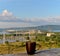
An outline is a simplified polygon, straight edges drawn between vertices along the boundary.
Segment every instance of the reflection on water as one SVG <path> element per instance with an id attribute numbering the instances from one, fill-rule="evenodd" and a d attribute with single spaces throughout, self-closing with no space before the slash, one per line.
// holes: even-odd
<path id="1" fill-rule="evenodd" d="M 16 40 L 17 39 L 12 39 L 14 40 L 10 39 L 5 39 L 5 41 L 12 42 L 16 42 Z M 26 41 L 26 39 L 22 37 L 18 39 L 17 40 L 22 41 L 20 42 Z M 3 39 L 0 39 L 0 43 L 3 43 Z"/>
<path id="2" fill-rule="evenodd" d="M 52 32 L 60 32 L 60 30 L 52 30 Z"/>

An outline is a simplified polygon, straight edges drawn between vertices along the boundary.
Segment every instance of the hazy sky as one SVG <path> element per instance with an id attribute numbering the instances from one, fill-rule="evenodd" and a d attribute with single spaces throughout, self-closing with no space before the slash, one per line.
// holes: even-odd
<path id="1" fill-rule="evenodd" d="M 20 27 L 33 26 L 43 25 L 50 24 L 58 24 L 56 25 L 60 24 L 60 0 L 0 0 L 0 28 L 16 27 Z"/>

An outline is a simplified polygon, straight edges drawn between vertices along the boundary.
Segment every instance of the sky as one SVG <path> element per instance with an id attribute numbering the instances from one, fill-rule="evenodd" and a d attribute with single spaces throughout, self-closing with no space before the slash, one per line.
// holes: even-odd
<path id="1" fill-rule="evenodd" d="M 59 25 L 60 23 L 60 0 L 0 0 L 0 28 L 4 28 L 17 27 L 29 27 L 34 26 L 47 25 Z"/>

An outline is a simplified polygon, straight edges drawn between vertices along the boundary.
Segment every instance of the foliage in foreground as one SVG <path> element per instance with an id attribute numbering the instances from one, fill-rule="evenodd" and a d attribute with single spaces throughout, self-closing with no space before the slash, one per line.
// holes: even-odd
<path id="1" fill-rule="evenodd" d="M 46 34 L 37 34 L 36 37 L 36 50 L 42 50 L 54 48 L 60 48 L 60 33 L 55 33 L 55 35 L 51 35 L 50 37 L 47 37 Z M 15 41 L 17 42 L 11 42 L 10 44 L 7 40 L 5 43 L 6 44 L 0 44 L 0 54 L 16 54 L 17 53 L 26 52 L 26 43 L 25 42 L 21 42 L 18 40 Z"/>

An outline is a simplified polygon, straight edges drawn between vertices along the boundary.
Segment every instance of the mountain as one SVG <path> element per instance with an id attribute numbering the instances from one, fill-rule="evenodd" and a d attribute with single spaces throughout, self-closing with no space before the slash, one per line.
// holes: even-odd
<path id="1" fill-rule="evenodd" d="M 52 30 L 50 31 L 56 30 L 60 30 L 60 25 L 42 25 L 42 26 L 30 27 L 21 27 L 15 28 L 17 27 L 11 28 L 3 28 L 5 29 L 0 28 L 0 32 L 6 30 L 28 30 L 33 29 L 44 30 L 48 30 L 46 31 Z"/>
<path id="2" fill-rule="evenodd" d="M 44 30 L 48 30 L 46 31 L 52 30 L 50 31 L 56 30 L 60 30 L 60 25 L 42 25 L 42 26 L 30 27 L 23 27 L 13 28 L 9 28 L 7 29 L 18 30 L 28 30 L 33 29 Z"/>
<path id="3" fill-rule="evenodd" d="M 43 30 L 60 30 L 60 25 L 45 25 L 41 26 L 38 26 L 38 29 Z"/>

